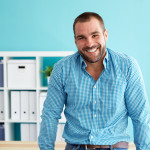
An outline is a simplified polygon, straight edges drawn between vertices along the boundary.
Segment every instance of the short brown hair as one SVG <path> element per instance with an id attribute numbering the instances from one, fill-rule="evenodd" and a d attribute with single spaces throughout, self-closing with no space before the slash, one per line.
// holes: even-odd
<path id="1" fill-rule="evenodd" d="M 93 17 L 99 20 L 99 21 L 102 25 L 102 26 L 104 29 L 105 30 L 104 22 L 102 18 L 99 14 L 92 12 L 85 12 L 81 14 L 74 20 L 73 28 L 74 34 L 75 36 L 75 26 L 77 22 L 87 22 L 88 21 Z"/>

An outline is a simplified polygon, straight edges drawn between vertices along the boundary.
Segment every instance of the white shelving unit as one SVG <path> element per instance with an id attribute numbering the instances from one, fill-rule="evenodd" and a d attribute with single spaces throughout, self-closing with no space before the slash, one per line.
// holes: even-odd
<path id="1" fill-rule="evenodd" d="M 4 83 L 4 87 L 0 87 L 0 91 L 3 91 L 4 93 L 4 120 L 0 120 L 0 123 L 2 123 L 4 124 L 5 132 L 5 141 L 10 141 L 15 140 L 14 137 L 16 133 L 15 128 L 17 128 L 16 124 L 25 123 L 33 123 L 37 125 L 37 136 L 39 135 L 40 123 L 40 99 L 40 93 L 44 91 L 45 93 L 47 90 L 47 86 L 44 86 L 42 82 L 43 74 L 42 76 L 41 70 L 43 70 L 43 63 L 45 58 L 47 58 L 49 61 L 54 58 L 61 59 L 61 58 L 74 53 L 73 51 L 30 51 L 22 52 L 6 51 L 8 52 L 1 51 L 0 54 L 0 60 L 4 61 L 3 62 L 3 67 Z M 13 58 L 26 59 L 34 59 L 36 62 L 36 87 L 34 88 L 22 88 L 24 87 L 16 88 L 14 84 L 14 87 L 12 88 L 8 87 L 8 60 L 15 59 Z M 20 90 L 27 91 L 35 91 L 36 93 L 36 100 L 37 116 L 36 120 L 12 120 L 10 116 L 10 91 L 15 91 L 13 90 L 18 91 L 22 91 Z M 62 123 L 66 123 L 64 122 L 59 122 Z"/>

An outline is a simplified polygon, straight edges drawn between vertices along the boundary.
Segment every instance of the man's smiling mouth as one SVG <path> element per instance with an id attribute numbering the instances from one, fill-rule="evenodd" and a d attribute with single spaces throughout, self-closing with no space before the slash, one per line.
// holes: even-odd
<path id="1" fill-rule="evenodd" d="M 87 52 L 91 52 L 91 53 L 96 51 L 98 48 L 94 48 L 94 49 L 87 50 Z"/>

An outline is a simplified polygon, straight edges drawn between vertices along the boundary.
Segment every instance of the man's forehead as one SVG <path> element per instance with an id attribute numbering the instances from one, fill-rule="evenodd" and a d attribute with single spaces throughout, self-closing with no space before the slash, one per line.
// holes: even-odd
<path id="1" fill-rule="evenodd" d="M 75 27 L 75 32 L 76 36 L 80 35 L 81 34 L 85 35 L 83 34 L 88 34 L 101 33 L 103 30 L 102 26 L 98 23 L 100 22 L 95 23 L 97 22 L 94 22 L 90 21 L 92 22 L 78 22 Z"/>
<path id="2" fill-rule="evenodd" d="M 78 21 L 75 26 L 80 25 L 89 24 L 96 23 L 94 22 L 101 24 L 99 20 L 96 18 L 93 17 L 89 19 L 84 21 Z"/>

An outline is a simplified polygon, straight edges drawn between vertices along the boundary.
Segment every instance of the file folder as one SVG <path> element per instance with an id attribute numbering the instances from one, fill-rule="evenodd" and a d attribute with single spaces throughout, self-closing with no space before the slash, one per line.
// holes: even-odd
<path id="1" fill-rule="evenodd" d="M 65 139 L 63 137 L 63 133 L 65 125 L 66 124 L 61 124 L 62 126 L 61 125 L 62 134 L 61 132 L 62 136 L 60 137 L 62 137 L 61 141 L 65 141 Z"/>
<path id="2" fill-rule="evenodd" d="M 30 92 L 26 91 L 22 91 L 20 92 L 21 100 L 21 120 L 28 120 L 29 118 L 29 94 L 28 93 Z"/>
<path id="3" fill-rule="evenodd" d="M 61 123 L 65 123 L 66 121 L 65 114 L 64 116 L 65 105 L 61 114 L 61 119 L 59 119 L 60 124 Z"/>
<path id="4" fill-rule="evenodd" d="M 61 124 L 58 124 L 57 128 L 56 141 L 56 142 L 60 142 L 62 137 Z"/>
<path id="5" fill-rule="evenodd" d="M 0 59 L 0 87 L 1 87 L 5 86 L 2 84 L 4 84 L 3 77 L 3 64 Z"/>
<path id="6" fill-rule="evenodd" d="M 37 141 L 37 125 L 35 124 L 21 124 L 21 141 Z"/>
<path id="7" fill-rule="evenodd" d="M 29 124 L 21 124 L 21 141 L 30 141 L 30 137 L 29 133 L 30 127 L 29 129 Z"/>
<path id="8" fill-rule="evenodd" d="M 14 120 L 20 120 L 20 92 L 18 91 L 11 91 L 11 119 Z"/>
<path id="9" fill-rule="evenodd" d="M 0 141 L 4 141 L 5 140 L 4 129 L 4 124 L 0 124 Z"/>
<path id="10" fill-rule="evenodd" d="M 4 120 L 4 92 L 2 91 L 0 91 L 0 120 Z"/>
<path id="11" fill-rule="evenodd" d="M 29 124 L 29 129 L 30 141 L 37 141 L 37 125 L 35 124 Z"/>
<path id="12" fill-rule="evenodd" d="M 47 92 L 41 92 L 40 95 L 40 116 L 42 115 L 43 105 L 46 98 Z M 41 121 L 41 117 L 40 118 Z"/>
<path id="13" fill-rule="evenodd" d="M 37 115 L 36 106 L 36 92 L 32 91 L 30 92 L 29 93 L 29 119 L 32 120 L 36 120 Z"/>
<path id="14" fill-rule="evenodd" d="M 65 141 L 65 139 L 61 136 L 63 135 L 64 125 L 66 124 L 58 124 L 57 128 L 56 141 L 57 142 Z"/>

